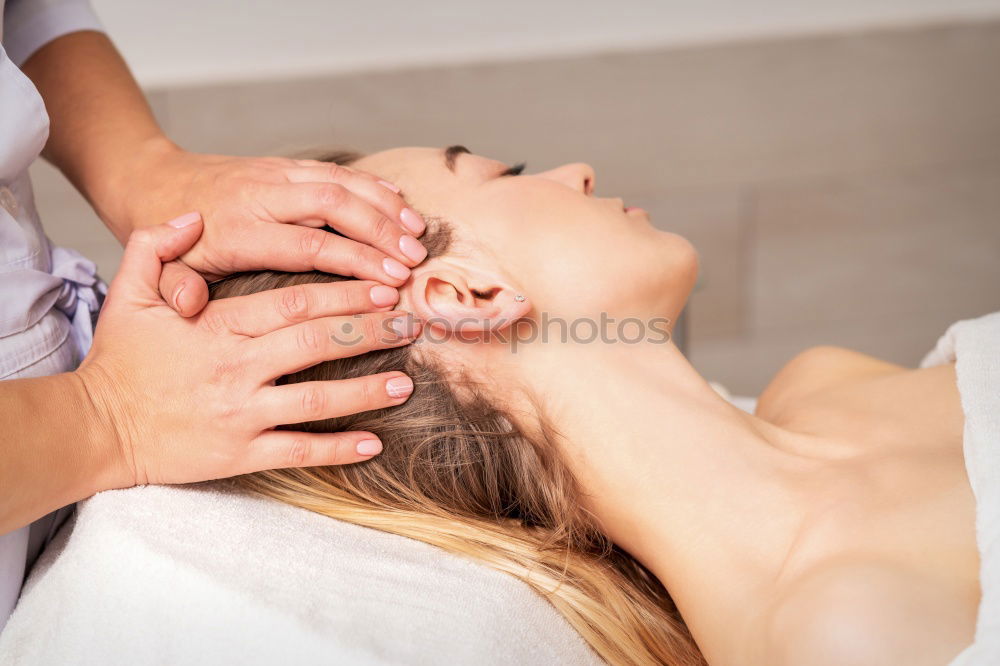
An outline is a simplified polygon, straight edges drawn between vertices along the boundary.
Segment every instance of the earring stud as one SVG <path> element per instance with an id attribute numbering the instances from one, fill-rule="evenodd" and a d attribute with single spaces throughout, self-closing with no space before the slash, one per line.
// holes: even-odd
<path id="1" fill-rule="evenodd" d="M 527 299 L 524 295 L 520 294 L 516 294 L 514 298 L 515 302 L 523 302 Z"/>

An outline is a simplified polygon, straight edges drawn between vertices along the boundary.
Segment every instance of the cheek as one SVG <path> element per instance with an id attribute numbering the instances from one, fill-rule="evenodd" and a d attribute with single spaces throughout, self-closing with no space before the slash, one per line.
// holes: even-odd
<path id="1" fill-rule="evenodd" d="M 594 316 L 602 312 L 624 317 L 676 316 L 685 303 L 696 280 L 698 264 L 697 253 L 687 240 L 677 235 L 660 232 L 572 235 L 572 229 L 563 234 L 537 233 L 523 255 L 520 268 L 521 282 L 538 307 L 559 316 Z"/>

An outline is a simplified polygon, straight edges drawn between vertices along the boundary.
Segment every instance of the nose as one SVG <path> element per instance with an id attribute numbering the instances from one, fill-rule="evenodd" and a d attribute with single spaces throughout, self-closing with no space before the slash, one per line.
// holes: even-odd
<path id="1" fill-rule="evenodd" d="M 561 166 L 537 175 L 554 181 L 579 191 L 589 196 L 593 194 L 595 183 L 595 170 L 587 163 L 574 163 Z"/>

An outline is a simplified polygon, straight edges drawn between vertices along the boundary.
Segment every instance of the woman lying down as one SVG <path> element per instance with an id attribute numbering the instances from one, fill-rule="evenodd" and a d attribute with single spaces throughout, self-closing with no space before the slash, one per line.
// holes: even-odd
<path id="1" fill-rule="evenodd" d="M 412 396 L 399 407 L 304 425 L 312 431 L 367 430 L 380 435 L 383 454 L 356 465 L 263 472 L 238 479 L 244 489 L 333 518 L 423 541 L 523 580 L 554 607 L 602 660 L 614 664 L 824 665 L 947 664 L 974 641 L 980 592 L 974 498 L 963 455 L 964 415 L 951 359 L 915 371 L 843 349 L 817 348 L 802 353 L 779 371 L 761 396 L 754 416 L 721 399 L 668 339 L 663 321 L 677 319 L 695 280 L 698 259 L 687 240 L 652 228 L 645 212 L 593 195 L 594 173 L 582 164 L 531 175 L 457 147 L 449 149 L 403 148 L 363 157 L 330 157 L 394 182 L 431 223 L 423 240 L 431 254 L 401 290 L 399 308 L 425 322 L 419 343 L 325 363 L 280 380 L 292 383 L 404 371 L 416 382 Z M 341 277 L 316 273 L 265 273 L 237 275 L 214 286 L 213 299 Z M 600 325 L 604 321 L 629 322 L 595 339 L 588 320 Z"/>

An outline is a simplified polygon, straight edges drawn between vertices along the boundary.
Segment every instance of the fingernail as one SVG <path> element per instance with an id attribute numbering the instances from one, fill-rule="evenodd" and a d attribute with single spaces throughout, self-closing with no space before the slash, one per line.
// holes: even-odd
<path id="1" fill-rule="evenodd" d="M 390 276 L 397 279 L 404 280 L 408 279 L 410 272 L 409 268 L 408 268 L 397 260 L 390 258 L 383 259 L 383 267 L 386 273 Z"/>
<path id="2" fill-rule="evenodd" d="M 393 192 L 399 195 L 400 191 L 400 188 L 393 184 L 384 180 L 378 180 L 377 182 L 381 185 Z"/>
<path id="3" fill-rule="evenodd" d="M 394 288 L 382 285 L 372 286 L 370 293 L 370 297 L 373 304 L 377 307 L 385 307 L 393 305 L 398 301 L 398 291 Z"/>
<path id="4" fill-rule="evenodd" d="M 383 447 L 381 442 L 376 439 L 366 439 L 357 443 L 356 447 L 356 451 L 358 455 L 372 456 L 381 452 Z"/>
<path id="5" fill-rule="evenodd" d="M 182 293 L 183 293 L 186 287 L 186 283 L 182 283 L 180 287 L 177 290 L 174 295 L 174 303 L 175 309 L 180 310 L 181 306 L 180 302 Z"/>
<path id="6" fill-rule="evenodd" d="M 422 218 L 416 212 L 409 208 L 403 208 L 400 214 L 400 219 L 403 225 L 412 233 L 419 236 L 425 229 L 426 225 Z"/>
<path id="7" fill-rule="evenodd" d="M 190 212 L 167 222 L 168 225 L 174 228 L 182 228 L 198 222 L 201 218 L 200 212 Z"/>
<path id="8" fill-rule="evenodd" d="M 386 390 L 389 396 L 393 398 L 402 398 L 410 395 L 413 391 L 414 385 L 412 380 L 408 377 L 403 376 L 390 379 L 386 382 Z"/>
<path id="9" fill-rule="evenodd" d="M 420 263 L 427 255 L 427 251 L 421 243 L 414 237 L 407 235 L 401 235 L 399 243 L 400 249 L 406 257 L 416 263 Z"/>
<path id="10" fill-rule="evenodd" d="M 396 317 L 390 320 L 390 327 L 400 338 L 410 338 L 415 337 L 419 334 L 422 324 L 418 319 L 407 314 L 405 315 Z"/>

